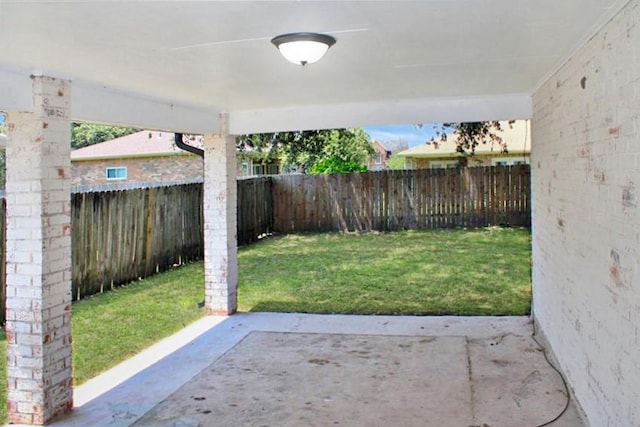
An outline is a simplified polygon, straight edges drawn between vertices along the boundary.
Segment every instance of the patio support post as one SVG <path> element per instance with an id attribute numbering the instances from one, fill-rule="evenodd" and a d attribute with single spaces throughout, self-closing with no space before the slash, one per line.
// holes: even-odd
<path id="1" fill-rule="evenodd" d="M 205 301 L 206 312 L 211 315 L 227 315 L 235 313 L 237 308 L 237 217 L 236 150 L 235 137 L 228 134 L 228 117 L 222 114 L 220 134 L 204 135 L 204 213 Z"/>
<path id="2" fill-rule="evenodd" d="M 7 205 L 6 236 L 6 296 L 6 330 L 8 373 L 8 415 L 10 423 L 41 425 L 72 408 L 71 340 L 70 331 L 71 284 L 70 169 L 70 82 L 43 76 L 33 76 L 32 80 L 33 88 L 33 112 L 9 113 L 7 118 L 8 142 L 6 150 L 6 201 Z"/>

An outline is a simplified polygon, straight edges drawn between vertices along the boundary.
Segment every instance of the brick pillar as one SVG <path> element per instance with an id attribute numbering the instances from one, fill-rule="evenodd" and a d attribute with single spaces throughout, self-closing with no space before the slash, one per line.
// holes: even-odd
<path id="1" fill-rule="evenodd" d="M 43 424 L 59 414 L 72 409 L 72 395 L 70 317 L 71 289 L 70 169 L 70 82 L 44 77 L 33 77 L 34 113 L 9 113 L 7 123 L 9 142 L 6 150 L 7 164 L 6 196 L 7 204 L 7 230 L 6 234 L 7 270 L 6 284 L 7 288 L 6 318 L 8 373 L 8 415 L 10 423 Z"/>
<path id="2" fill-rule="evenodd" d="M 237 222 L 236 151 L 235 138 L 227 133 L 227 117 L 223 115 L 222 120 L 223 125 L 221 133 L 217 135 L 205 135 L 204 142 L 204 208 L 205 306 L 208 314 L 219 315 L 233 314 L 237 309 Z"/>

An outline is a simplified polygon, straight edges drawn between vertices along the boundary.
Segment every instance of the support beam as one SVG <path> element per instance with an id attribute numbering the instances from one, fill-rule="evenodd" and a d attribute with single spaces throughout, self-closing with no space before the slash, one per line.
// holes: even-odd
<path id="1" fill-rule="evenodd" d="M 225 114 L 221 118 L 222 127 L 219 134 L 204 136 L 204 223 L 205 265 L 205 305 L 208 315 L 227 315 L 235 313 L 237 309 L 237 219 L 236 149 L 235 137 L 228 134 L 228 118 Z"/>
<path id="2" fill-rule="evenodd" d="M 72 409 L 71 340 L 70 329 L 71 281 L 70 170 L 70 82 L 46 77 L 33 77 L 33 113 L 9 113 L 7 123 L 9 140 L 7 148 L 7 181 L 6 185 L 7 217 L 6 247 L 7 251 L 7 304 L 8 412 L 9 423 L 42 424 Z"/>
<path id="3" fill-rule="evenodd" d="M 305 106 L 294 106 L 270 109 L 233 111 L 231 115 L 230 134 L 244 134 L 287 131 L 340 128 L 351 127 L 355 125 L 379 125 L 454 122 L 523 119 L 531 119 L 531 96 L 527 93 L 501 95 L 458 97 L 438 97 L 418 99 L 405 99 Z"/>
<path id="4" fill-rule="evenodd" d="M 143 129 L 153 129 L 196 134 L 213 133 L 218 131 L 220 126 L 215 116 L 212 120 L 212 115 L 216 115 L 219 109 L 214 107 L 208 108 L 185 104 L 172 100 L 151 97 L 143 94 L 120 90 L 105 85 L 74 78 L 71 102 L 70 120 L 76 121 L 133 127 Z M 33 72 L 31 68 L 21 69 L 8 69 L 0 66 L 0 110 L 32 112 L 32 82 L 30 76 Z"/>

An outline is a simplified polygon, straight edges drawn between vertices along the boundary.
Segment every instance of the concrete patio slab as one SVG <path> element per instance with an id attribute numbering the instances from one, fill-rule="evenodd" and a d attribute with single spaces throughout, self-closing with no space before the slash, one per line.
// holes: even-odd
<path id="1" fill-rule="evenodd" d="M 178 422 L 196 426 L 215 425 L 289 425 L 293 426 L 354 425 L 407 425 L 442 426 L 441 420 L 448 420 L 453 425 L 467 425 L 471 418 L 471 394 L 468 385 L 466 340 L 462 337 L 387 337 L 379 336 L 253 332 L 237 346 L 145 416 L 134 426 L 174 425 Z"/>
<path id="2" fill-rule="evenodd" d="M 282 426 L 318 425 L 381 426 L 538 426 L 552 419 L 562 411 L 566 401 L 564 386 L 559 376 L 545 361 L 541 350 L 531 337 L 532 325 L 527 317 L 407 317 L 245 313 L 227 317 L 207 317 L 110 371 L 76 389 L 75 399 L 77 406 L 72 414 L 55 422 L 54 426 L 225 426 L 229 425 Z M 553 427 L 585 426 L 573 404 Z"/>

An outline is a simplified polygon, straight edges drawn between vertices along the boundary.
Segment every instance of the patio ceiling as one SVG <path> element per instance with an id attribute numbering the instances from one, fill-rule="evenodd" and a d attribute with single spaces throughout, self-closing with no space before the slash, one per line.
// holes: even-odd
<path id="1" fill-rule="evenodd" d="M 3 52 L 0 56 L 0 110 L 30 110 L 31 104 L 30 74 L 41 74 L 73 80 L 72 119 L 190 132 L 219 131 L 218 113 L 229 113 L 231 133 L 404 123 L 530 118 L 532 92 L 628 0 L 447 0 L 354 2 L 310 1 L 282 2 L 138 1 L 22 1 L 0 0 L 0 38 Z M 331 33 L 338 41 L 320 62 L 303 67 L 288 63 L 269 42 L 273 36 L 296 31 Z"/>

